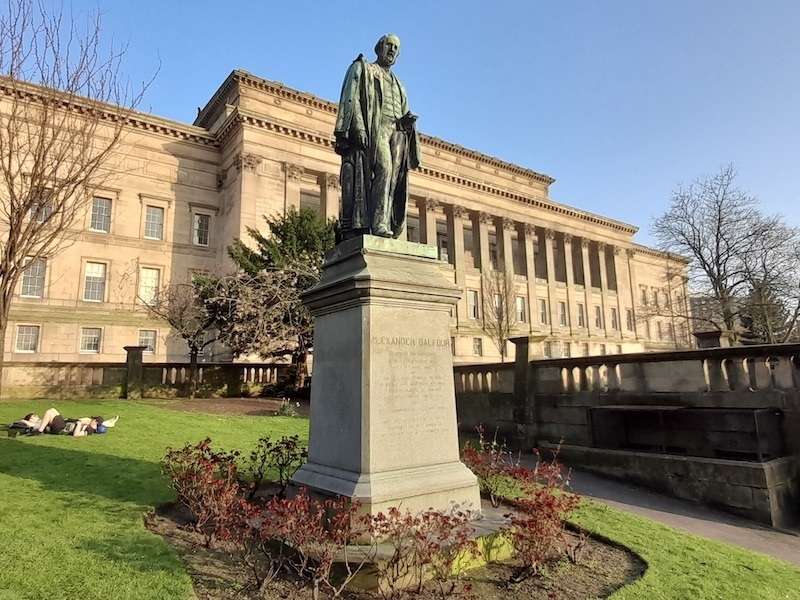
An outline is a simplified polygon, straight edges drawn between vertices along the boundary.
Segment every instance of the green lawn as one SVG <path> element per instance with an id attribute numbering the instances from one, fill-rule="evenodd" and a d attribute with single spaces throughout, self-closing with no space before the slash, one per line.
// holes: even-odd
<path id="1" fill-rule="evenodd" d="M 250 451 L 259 437 L 298 434 L 305 439 L 308 421 L 301 418 L 219 416 L 174 412 L 160 406 L 116 401 L 58 402 L 57 407 L 67 416 L 122 414 L 119 425 L 107 434 L 76 439 L 64 436 L 0 437 L 0 600 L 55 599 L 170 600 L 192 598 L 191 584 L 175 553 L 157 537 L 144 530 L 142 515 L 150 508 L 175 497 L 159 473 L 159 461 L 168 445 L 179 447 L 211 436 L 216 448 Z M 800 599 L 800 569 L 757 553 L 692 536 L 648 520 L 599 505 L 584 507 L 575 521 L 635 550 L 650 565 L 644 579 L 612 596 L 615 600 L 702 599 Z M 48 402 L 0 402 L 0 423 L 9 423 L 31 411 L 43 412 Z"/>

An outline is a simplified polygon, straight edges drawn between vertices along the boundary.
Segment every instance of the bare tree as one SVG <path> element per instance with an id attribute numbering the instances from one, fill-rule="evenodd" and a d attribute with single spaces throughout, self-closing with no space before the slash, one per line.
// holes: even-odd
<path id="1" fill-rule="evenodd" d="M 789 256 L 797 250 L 798 232 L 786 226 L 780 216 L 762 214 L 758 199 L 735 186 L 736 170 L 732 165 L 725 165 L 717 173 L 700 177 L 687 187 L 681 186 L 672 194 L 669 210 L 651 223 L 651 231 L 663 251 L 692 259 L 687 269 L 689 291 L 694 301 L 694 307 L 683 316 L 710 328 L 730 331 L 735 335 L 741 329 L 743 302 L 756 281 L 777 282 L 785 265 L 774 257 Z M 640 306 L 640 315 L 647 315 L 647 310 Z"/>
<path id="2" fill-rule="evenodd" d="M 189 382 L 188 397 L 194 399 L 197 388 L 197 368 L 198 356 L 204 347 L 214 342 L 215 338 L 207 335 L 213 328 L 215 321 L 214 315 L 210 314 L 196 292 L 194 284 L 190 283 L 178 283 L 162 287 L 150 298 L 139 298 L 142 303 L 151 315 L 168 323 L 174 331 L 178 335 L 187 343 L 190 355 Z"/>
<path id="3" fill-rule="evenodd" d="M 34 0 L 8 0 L 0 16 L 0 339 L 5 339 L 12 296 L 27 265 L 44 259 L 50 260 L 74 241 L 76 232 L 82 227 L 94 191 L 107 184 L 114 172 L 111 163 L 122 138 L 127 117 L 140 100 L 147 84 L 136 93 L 120 76 L 120 66 L 126 47 L 105 49 L 100 39 L 101 23 L 99 14 L 84 15 L 85 26 L 78 17 L 66 17 L 60 9 L 50 13 L 41 2 Z M 0 343 L 0 383 L 2 379 L 3 347 Z"/>
<path id="4" fill-rule="evenodd" d="M 501 362 L 505 362 L 507 354 L 507 343 L 517 326 L 516 293 L 513 274 L 506 270 L 488 270 L 481 273 L 483 314 L 482 328 L 492 340 L 500 352 Z"/>
<path id="5" fill-rule="evenodd" d="M 305 384 L 305 370 L 309 350 L 313 344 L 313 318 L 301 302 L 300 295 L 306 288 L 297 282 L 319 280 L 319 272 L 311 267 L 305 269 L 297 263 L 293 268 L 257 271 L 251 273 L 242 270 L 221 278 L 207 278 L 198 280 L 199 291 L 210 314 L 215 315 L 215 322 L 220 334 L 220 340 L 238 356 L 255 354 L 265 359 L 280 358 L 290 355 L 296 368 L 295 383 L 298 388 Z"/>

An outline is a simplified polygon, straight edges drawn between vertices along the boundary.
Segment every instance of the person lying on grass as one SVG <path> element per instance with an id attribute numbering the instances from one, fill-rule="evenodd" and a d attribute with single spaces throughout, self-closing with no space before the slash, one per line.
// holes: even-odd
<path id="1" fill-rule="evenodd" d="M 35 435 L 44 433 L 57 434 L 63 433 L 77 437 L 87 436 L 97 433 L 105 433 L 109 427 L 115 426 L 119 416 L 113 418 L 106 421 L 101 416 L 87 417 L 75 419 L 65 419 L 56 408 L 49 408 L 41 418 L 35 413 L 30 413 L 13 425 L 28 428 L 30 434 Z"/>

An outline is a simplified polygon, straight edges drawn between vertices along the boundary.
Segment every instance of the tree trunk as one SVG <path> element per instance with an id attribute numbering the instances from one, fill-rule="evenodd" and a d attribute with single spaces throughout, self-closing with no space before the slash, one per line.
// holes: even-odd
<path id="1" fill-rule="evenodd" d="M 5 334 L 7 329 L 7 320 L 3 319 L 0 323 L 0 399 L 4 398 L 3 397 L 3 386 L 4 364 L 5 338 Z"/>
<path id="2" fill-rule="evenodd" d="M 189 371 L 188 394 L 188 398 L 191 400 L 195 399 L 197 388 L 197 365 L 198 349 L 193 347 L 190 350 L 190 364 Z"/>

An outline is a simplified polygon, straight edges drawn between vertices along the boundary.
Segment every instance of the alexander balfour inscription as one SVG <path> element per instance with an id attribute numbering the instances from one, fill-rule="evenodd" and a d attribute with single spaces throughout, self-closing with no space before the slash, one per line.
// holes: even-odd
<path id="1" fill-rule="evenodd" d="M 451 340 L 448 338 L 430 338 L 402 336 L 373 336 L 370 341 L 376 345 L 399 346 L 407 346 L 425 348 L 450 348 Z"/>

